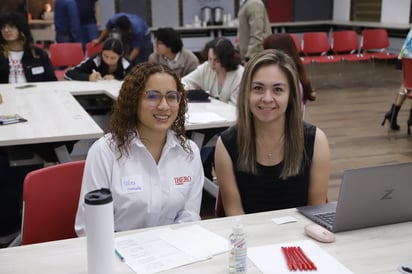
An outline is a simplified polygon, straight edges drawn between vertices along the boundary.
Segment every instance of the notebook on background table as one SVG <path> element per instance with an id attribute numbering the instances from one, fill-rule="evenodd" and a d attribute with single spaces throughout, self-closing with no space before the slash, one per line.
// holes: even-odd
<path id="1" fill-rule="evenodd" d="M 297 210 L 308 218 L 333 232 L 338 232 L 352 230 L 369 227 L 408 221 L 412 221 L 412 162 L 408 163 L 403 163 L 346 170 L 344 171 L 340 189 L 338 201 L 320 205 L 306 206 L 297 208 Z M 328 223 L 324 218 L 320 218 L 331 215 L 333 220 Z"/>

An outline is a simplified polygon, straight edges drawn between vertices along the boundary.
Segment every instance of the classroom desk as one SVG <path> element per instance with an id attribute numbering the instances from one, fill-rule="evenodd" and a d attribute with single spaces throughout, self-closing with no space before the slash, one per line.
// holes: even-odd
<path id="1" fill-rule="evenodd" d="M 102 135 L 102 131 L 79 105 L 72 96 L 83 95 L 104 94 L 115 100 L 121 87 L 122 81 L 113 80 L 96 82 L 82 81 L 66 81 L 30 83 L 33 87 L 22 89 L 16 89 L 20 84 L 0 84 L 0 94 L 4 93 L 3 97 L 17 96 L 12 104 L 0 103 L 0 112 L 8 113 L 17 112 L 24 117 L 29 119 L 31 123 L 22 123 L 11 126 L 19 129 L 12 132 L 8 131 L 9 127 L 0 127 L 0 146 L 26 144 L 42 142 L 62 141 L 73 140 L 98 138 Z M 212 98 L 209 103 L 188 103 L 186 131 L 204 130 L 220 128 L 226 128 L 234 124 L 236 120 L 236 107 Z M 218 186 L 206 178 L 205 183 L 205 190 L 215 197 L 217 196 Z M 209 119 L 213 114 L 219 119 Z M 205 120 L 199 120 L 203 113 Z M 53 107 L 36 107 L 44 105 Z M 67 152 L 61 153 L 67 157 Z M 195 123 L 193 117 L 197 117 Z M 63 97 L 65 101 L 63 106 Z M 32 116 L 36 118 L 34 121 Z M 42 125 L 39 129 L 38 125 Z"/>
<path id="2" fill-rule="evenodd" d="M 189 103 L 188 108 L 188 122 L 186 126 L 186 130 L 193 130 L 224 127 L 228 127 L 234 124 L 236 119 L 236 108 L 232 105 L 227 104 L 212 98 L 210 103 Z M 35 92 L 46 92 L 51 90 L 68 92 L 72 95 L 83 95 L 104 94 L 115 100 L 117 97 L 123 81 L 112 80 L 107 81 L 99 81 L 95 82 L 83 81 L 68 81 L 46 82 L 29 83 L 35 86 L 22 90 L 29 90 Z M 222 120 L 209 120 L 193 123 L 190 120 L 190 116 L 193 116 L 197 114 L 203 113 L 207 114 L 213 112 L 222 118 Z M 22 84 L 0 84 L 0 95 L 4 91 L 14 92 L 23 91 L 16 89 L 16 86 L 22 86 Z"/>
<path id="3" fill-rule="evenodd" d="M 103 131 L 73 97 L 68 91 L 61 90 L 57 87 L 50 86 L 49 90 L 31 88 L 19 89 L 14 88 L 21 85 L 6 85 L 0 85 L 0 93 L 3 98 L 3 103 L 0 104 L 0 113 L 4 114 L 17 113 L 28 120 L 27 122 L 8 125 L 0 126 L 0 147 L 15 146 L 29 144 L 46 143 L 98 138 L 103 135 Z"/>
<path id="4" fill-rule="evenodd" d="M 329 244 L 315 243 L 354 273 L 394 274 L 399 273 L 397 269 L 401 264 L 412 262 L 412 222 L 401 223 L 345 232 L 337 233 L 335 242 Z M 4 274 L 15 273 L 87 273 L 86 241 L 84 237 L 66 240 L 10 248 L 0 249 L 0 273 Z M 263 213 L 244 215 L 242 219 L 249 247 L 260 246 L 270 244 L 277 244 L 309 239 L 303 232 L 303 226 L 311 222 L 294 209 L 288 209 Z M 198 273 L 206 273 L 223 274 L 227 273 L 228 253 L 222 253 L 208 260 L 166 271 L 161 273 L 177 273 L 181 274 Z M 231 231 L 231 227 L 234 221 L 232 217 L 205 220 L 196 223 L 209 230 L 227 238 Z M 271 219 L 285 216 L 291 216 L 296 218 L 297 222 L 276 225 Z M 116 259 L 116 273 L 134 273 L 127 265 Z M 261 273 L 249 259 L 247 274 Z M 148 229 L 117 233 L 116 236 L 144 231 Z M 171 228 L 176 228 L 194 223 L 172 225 Z"/>

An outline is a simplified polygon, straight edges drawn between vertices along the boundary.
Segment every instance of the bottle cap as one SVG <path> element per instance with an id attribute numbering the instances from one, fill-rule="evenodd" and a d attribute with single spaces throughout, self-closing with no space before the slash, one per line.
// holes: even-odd
<path id="1" fill-rule="evenodd" d="M 238 216 L 237 218 L 236 216 L 235 222 L 233 226 L 233 232 L 236 233 L 243 233 L 243 225 L 241 219 L 242 218 Z"/>
<path id="2" fill-rule="evenodd" d="M 106 188 L 102 188 L 102 189 L 95 190 L 90 192 L 85 195 L 85 204 L 92 205 L 100 205 L 109 203 L 113 201 L 112 196 L 110 190 Z"/>

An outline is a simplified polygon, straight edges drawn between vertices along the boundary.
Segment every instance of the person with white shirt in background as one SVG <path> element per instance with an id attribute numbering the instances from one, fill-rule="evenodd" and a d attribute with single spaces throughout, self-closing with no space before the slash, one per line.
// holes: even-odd
<path id="1" fill-rule="evenodd" d="M 113 196 L 115 232 L 199 220 L 199 215 L 203 189 L 204 175 L 199 150 L 195 143 L 185 136 L 185 119 L 187 107 L 186 94 L 178 76 L 167 67 L 157 63 L 145 62 L 135 66 L 125 78 L 114 106 L 107 134 L 95 142 L 90 149 L 87 156 L 75 226 L 76 233 L 80 236 L 85 236 L 85 210 L 84 195 L 91 191 L 102 188 L 109 188 Z"/>
<path id="2" fill-rule="evenodd" d="M 225 38 L 217 38 L 207 43 L 202 53 L 203 57 L 207 57 L 207 61 L 198 66 L 195 70 L 184 77 L 181 80 L 184 85 L 186 90 L 199 89 L 206 91 L 212 96 L 226 103 L 236 105 L 240 81 L 244 70 L 239 55 L 236 51 L 231 41 Z"/>

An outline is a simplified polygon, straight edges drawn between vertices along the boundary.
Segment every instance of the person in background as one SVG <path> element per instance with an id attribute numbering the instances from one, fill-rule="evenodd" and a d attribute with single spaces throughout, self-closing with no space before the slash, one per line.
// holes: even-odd
<path id="1" fill-rule="evenodd" d="M 18 83 L 49 81 L 57 81 L 54 71 L 47 53 L 43 50 L 34 46 L 33 40 L 27 20 L 26 16 L 18 12 L 10 12 L 0 14 L 0 83 Z M 1 195 L 0 204 L 0 215 L 3 221 L 0 227 L 0 247 L 6 247 L 18 234 L 21 224 L 22 192 L 24 178 L 30 171 L 43 167 L 39 165 L 15 166 L 10 166 L 8 152 L 8 148 L 0 148 L 0 191 Z M 32 146 L 27 144 L 24 148 L 25 152 L 29 152 Z"/>
<path id="2" fill-rule="evenodd" d="M 236 104 L 238 94 L 239 84 L 244 70 L 239 57 L 231 41 L 225 38 L 217 38 L 207 43 L 202 53 L 203 56 L 207 58 L 207 61 L 203 63 L 190 73 L 182 78 L 182 82 L 184 85 L 186 90 L 195 89 L 199 89 L 207 91 L 212 96 L 224 102 L 234 105 Z"/>
<path id="3" fill-rule="evenodd" d="M 183 47 L 183 43 L 178 32 L 172 28 L 159 28 L 155 33 L 156 52 L 151 53 L 149 57 L 149 61 L 153 62 L 157 62 L 166 65 L 172 69 L 178 76 L 182 77 L 193 71 L 199 65 L 199 61 L 195 54 L 188 50 Z"/>
<path id="4" fill-rule="evenodd" d="M 100 5 L 98 0 L 76 0 L 77 6 L 79 11 L 79 15 L 81 32 L 81 40 L 84 50 L 87 43 L 92 41 L 94 39 L 98 38 L 99 34 L 98 28 L 100 27 L 101 23 L 101 12 Z"/>
<path id="5" fill-rule="evenodd" d="M 48 2 L 47 1 L 44 5 L 44 7 L 40 15 L 40 19 L 46 19 L 46 14 L 52 12 L 52 5 Z"/>
<path id="6" fill-rule="evenodd" d="M 395 102 L 391 105 L 391 109 L 387 112 L 386 112 L 383 120 L 381 125 L 384 126 L 387 119 L 390 124 L 390 128 L 396 131 L 400 130 L 400 126 L 397 123 L 397 117 L 400 110 L 407 96 L 412 90 L 407 89 L 401 84 L 395 98 Z M 412 58 L 412 29 L 410 29 L 406 37 L 402 47 L 398 58 L 401 60 L 403 58 Z M 412 106 L 410 109 L 410 113 L 409 117 L 407 121 L 408 131 L 408 135 L 410 135 L 410 128 L 412 125 Z"/>
<path id="7" fill-rule="evenodd" d="M 75 0 L 56 0 L 54 10 L 54 23 L 56 35 L 56 42 L 58 43 L 81 42 L 82 32 L 81 32 L 79 11 Z"/>
<path id="8" fill-rule="evenodd" d="M 98 38 L 92 41 L 95 45 L 102 42 L 110 35 L 116 38 L 121 38 L 122 41 L 125 48 L 125 55 L 134 65 L 148 60 L 148 57 L 152 50 L 150 38 L 149 29 L 145 21 L 136 15 L 125 13 L 118 13 L 109 18 L 105 28 L 101 33 Z"/>
<path id="9" fill-rule="evenodd" d="M 131 63 L 122 55 L 124 53 L 122 44 L 120 40 L 113 38 L 109 38 L 103 44 L 101 52 L 93 56 L 88 58 L 78 65 L 72 68 L 66 72 L 64 78 L 67 80 L 93 81 L 102 80 L 122 80 L 131 69 L 132 67 Z"/>
<path id="10" fill-rule="evenodd" d="M 1 31 L 0 44 L 0 83 L 23 83 L 30 82 L 53 81 L 57 81 L 54 70 L 48 55 L 44 50 L 34 46 L 34 43 L 27 20 L 24 16 L 17 12 L 11 12 L 0 15 L 0 27 Z"/>
<path id="11" fill-rule="evenodd" d="M 302 109 L 302 113 L 304 114 L 306 102 L 309 100 L 313 102 L 316 98 L 316 96 L 306 72 L 305 68 L 299 55 L 292 37 L 289 34 L 283 33 L 279 34 L 273 34 L 265 38 L 263 42 L 263 49 L 277 49 L 282 51 L 289 55 L 292 59 L 299 74 L 299 82 L 300 92 L 302 103 L 301 105 Z"/>
<path id="12" fill-rule="evenodd" d="M 263 50 L 263 40 L 272 33 L 272 32 L 265 5 L 266 1 L 264 0 L 246 0 L 242 6 L 239 11 L 238 16 L 238 27 L 239 47 L 243 62 L 247 62 L 253 55 Z"/>
<path id="13" fill-rule="evenodd" d="M 216 144 L 215 157 L 215 169 L 224 208 L 226 215 L 236 215 L 274 210 L 325 203 L 327 196 L 330 167 L 329 147 L 327 138 L 322 130 L 302 120 L 301 103 L 299 92 L 299 75 L 291 58 L 281 51 L 271 49 L 255 54 L 247 63 L 240 87 L 237 108 L 238 115 L 236 124 L 222 133 Z"/>
<path id="14" fill-rule="evenodd" d="M 110 188 L 113 198 L 115 231 L 120 231 L 199 220 L 199 214 L 201 202 L 204 178 L 203 170 L 199 151 L 195 143 L 185 136 L 185 118 L 187 107 L 186 94 L 178 76 L 167 67 L 157 63 L 145 62 L 135 66 L 125 78 L 118 97 L 114 105 L 108 133 L 93 144 L 87 155 L 75 225 L 76 233 L 80 236 L 85 236 L 85 214 L 84 195 L 93 190 L 103 188 Z"/>

